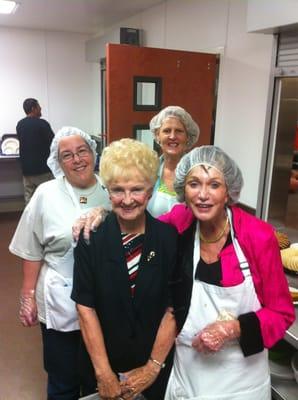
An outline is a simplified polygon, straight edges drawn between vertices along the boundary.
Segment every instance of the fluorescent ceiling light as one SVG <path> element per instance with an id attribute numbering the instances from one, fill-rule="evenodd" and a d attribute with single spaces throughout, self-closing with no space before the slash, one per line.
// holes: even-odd
<path id="1" fill-rule="evenodd" d="M 0 14 L 11 14 L 15 12 L 18 7 L 19 4 L 14 1 L 6 0 L 0 0 Z"/>

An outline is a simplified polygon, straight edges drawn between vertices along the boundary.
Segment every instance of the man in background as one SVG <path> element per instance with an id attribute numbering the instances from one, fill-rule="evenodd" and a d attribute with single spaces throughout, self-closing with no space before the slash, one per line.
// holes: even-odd
<path id="1" fill-rule="evenodd" d="M 50 170 L 47 165 L 47 161 L 50 151 L 50 147 L 54 134 L 49 123 L 45 120 L 40 118 L 41 116 L 41 108 L 37 100 L 32 98 L 28 98 L 23 103 L 23 107 L 26 117 L 19 121 L 16 128 L 17 135 L 20 143 L 20 159 L 23 179 L 25 203 L 28 203 L 38 185 L 53 178 Z"/>

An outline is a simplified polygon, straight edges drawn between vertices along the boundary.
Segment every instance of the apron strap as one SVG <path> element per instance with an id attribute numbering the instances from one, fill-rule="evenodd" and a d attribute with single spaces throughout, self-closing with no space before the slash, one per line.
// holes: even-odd
<path id="1" fill-rule="evenodd" d="M 234 232 L 233 223 L 233 218 L 231 210 L 228 208 L 226 208 L 227 215 L 229 220 L 231 236 L 232 238 L 232 242 L 235 249 L 236 254 L 239 261 L 240 267 L 245 278 L 251 275 L 249 265 L 247 260 L 236 237 Z"/>
<path id="2" fill-rule="evenodd" d="M 226 207 L 226 210 L 230 226 L 230 231 L 233 245 L 239 262 L 240 267 L 245 278 L 250 277 L 251 275 L 249 265 L 247 260 L 235 235 L 233 227 L 233 222 L 232 213 L 230 209 Z M 193 279 L 195 279 L 195 275 L 196 267 L 200 259 L 200 243 L 199 230 L 200 228 L 198 219 L 196 226 L 195 238 L 194 242 L 193 263 Z"/>

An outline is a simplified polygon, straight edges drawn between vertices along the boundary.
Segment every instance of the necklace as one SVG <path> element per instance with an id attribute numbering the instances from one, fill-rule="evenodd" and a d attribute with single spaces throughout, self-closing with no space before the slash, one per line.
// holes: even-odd
<path id="1" fill-rule="evenodd" d="M 82 204 L 87 204 L 88 202 L 88 197 L 89 197 L 94 194 L 98 187 L 98 180 L 91 188 L 81 189 L 75 188 L 74 186 L 74 190 L 76 194 L 79 199 L 79 203 Z"/>
<path id="2" fill-rule="evenodd" d="M 209 243 L 215 243 L 219 241 L 224 235 L 224 234 L 229 222 L 228 217 L 227 215 L 226 220 L 224 226 L 222 230 L 215 238 L 211 239 L 206 239 L 200 231 L 199 236 L 202 242 Z"/>

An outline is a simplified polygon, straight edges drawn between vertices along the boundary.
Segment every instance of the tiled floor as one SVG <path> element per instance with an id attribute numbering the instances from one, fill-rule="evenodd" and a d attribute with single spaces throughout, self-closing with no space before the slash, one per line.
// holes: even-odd
<path id="1" fill-rule="evenodd" d="M 8 249 L 8 245 L 16 226 L 19 216 L 17 213 L 0 213 L 0 253 L 1 257 L 0 264 L 0 305 L 1 309 L 0 314 L 0 400 L 45 400 L 46 377 L 43 370 L 40 331 L 38 326 L 33 328 L 26 328 L 22 327 L 18 320 L 18 295 L 22 276 L 20 260 L 9 253 Z"/>

